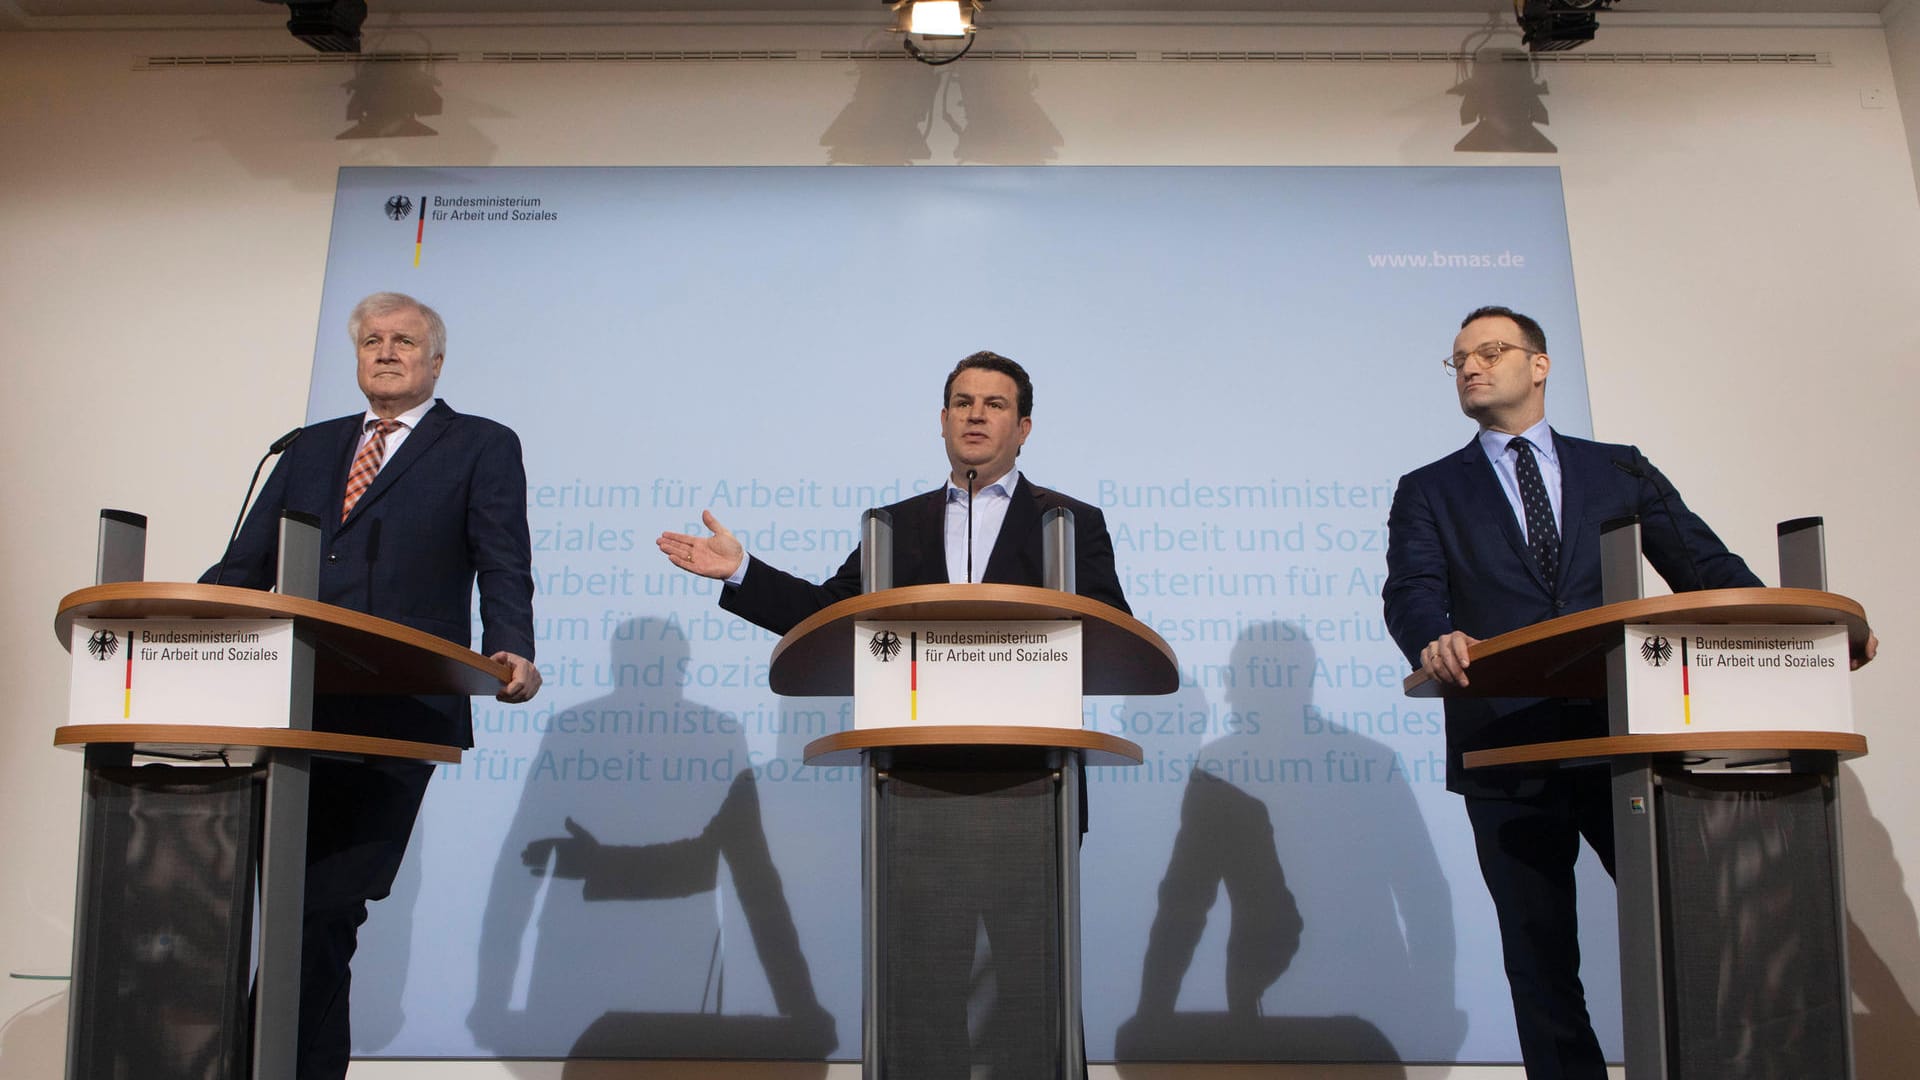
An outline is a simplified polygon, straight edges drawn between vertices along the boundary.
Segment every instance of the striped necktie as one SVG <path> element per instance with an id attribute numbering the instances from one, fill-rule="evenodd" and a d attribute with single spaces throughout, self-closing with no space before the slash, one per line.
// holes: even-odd
<path id="1" fill-rule="evenodd" d="M 379 471 L 384 458 L 387 436 L 404 426 L 397 420 L 378 420 L 370 423 L 372 435 L 361 448 L 353 461 L 347 483 L 341 514 L 342 522 L 348 517 L 356 504 L 372 484 Z"/>

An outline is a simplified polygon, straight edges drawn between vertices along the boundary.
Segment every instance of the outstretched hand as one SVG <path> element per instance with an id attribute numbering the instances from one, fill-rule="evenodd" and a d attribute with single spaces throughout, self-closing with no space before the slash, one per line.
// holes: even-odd
<path id="1" fill-rule="evenodd" d="M 734 535 L 708 510 L 702 512 L 702 522 L 713 534 L 705 537 L 664 531 L 657 541 L 657 545 L 673 564 L 698 575 L 724 581 L 739 568 L 744 557 L 744 549 Z"/>
<path id="2" fill-rule="evenodd" d="M 600 848 L 596 838 L 568 816 L 563 823 L 569 836 L 543 839 L 531 842 L 522 852 L 522 862 L 534 876 L 545 876 L 551 860 L 553 877 L 564 879 L 581 879 L 586 877 Z"/>

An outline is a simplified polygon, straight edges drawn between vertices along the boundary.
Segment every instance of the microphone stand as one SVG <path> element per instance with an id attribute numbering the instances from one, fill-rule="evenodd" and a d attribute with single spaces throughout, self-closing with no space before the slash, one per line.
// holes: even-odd
<path id="1" fill-rule="evenodd" d="M 966 473 L 968 498 L 966 520 L 967 583 L 973 583 L 973 501 L 975 493 L 974 486 L 977 476 L 977 469 L 969 468 Z"/>
<path id="2" fill-rule="evenodd" d="M 301 427 L 292 430 L 273 442 L 254 469 L 227 545 L 223 553 L 213 584 L 217 585 L 221 583 L 244 519 L 245 513 L 261 472 L 267 461 L 283 452 L 295 442 L 305 429 Z"/>

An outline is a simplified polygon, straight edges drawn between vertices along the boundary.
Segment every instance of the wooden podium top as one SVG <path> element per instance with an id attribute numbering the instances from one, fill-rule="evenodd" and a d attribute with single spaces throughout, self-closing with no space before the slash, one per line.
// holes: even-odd
<path id="1" fill-rule="evenodd" d="M 1424 667 L 1403 679 L 1403 691 L 1411 697 L 1468 696 L 1601 698 L 1607 695 L 1605 653 L 1620 641 L 1627 625 L 1712 624 L 1845 625 L 1851 654 L 1861 657 L 1870 630 L 1862 606 L 1845 596 L 1817 590 L 1777 588 L 1740 588 L 1698 591 L 1628 601 L 1577 612 L 1484 640 L 1469 649 L 1468 687 L 1458 690 L 1441 686 Z"/>
<path id="2" fill-rule="evenodd" d="M 1079 729 L 1005 725 L 928 725 L 850 730 L 815 739 L 806 745 L 802 758 L 810 765 L 859 765 L 867 751 L 886 749 L 938 749 L 955 751 L 957 755 L 972 751 L 1067 749 L 1079 752 L 1087 766 L 1137 766 L 1143 761 L 1140 746 L 1117 736 Z"/>
<path id="3" fill-rule="evenodd" d="M 1842 760 L 1864 755 L 1868 748 L 1863 734 L 1811 731 L 1721 731 L 1630 735 L 1527 744 L 1465 753 L 1462 760 L 1466 768 L 1549 762 L 1573 765 L 1601 761 L 1618 756 L 1645 755 L 1676 755 L 1696 764 L 1711 762 L 1734 768 L 1781 763 L 1797 752 L 1833 752 Z"/>
<path id="4" fill-rule="evenodd" d="M 415 628 L 313 600 L 239 587 L 161 582 L 126 582 L 88 587 L 69 594 L 59 602 L 54 628 L 63 648 L 70 646 L 72 622 L 76 619 L 191 618 L 293 618 L 299 628 L 310 633 L 315 645 L 315 691 L 330 694 L 422 694 L 493 695 L 511 678 L 511 668 L 454 643 Z"/>
<path id="5" fill-rule="evenodd" d="M 133 745 L 137 753 L 198 758 L 233 754 L 247 755 L 258 749 L 291 749 L 365 756 L 384 756 L 454 764 L 462 760 L 461 748 L 449 745 L 295 729 L 134 723 L 65 725 L 54 729 L 54 745 L 77 749 L 93 743 Z"/>
<path id="6" fill-rule="evenodd" d="M 1179 674 L 1173 651 L 1157 633 L 1131 616 L 1104 603 L 1074 594 L 1036 587 L 996 584 L 940 584 L 903 587 L 855 596 L 820 610 L 790 630 L 775 646 L 771 655 L 770 687 L 778 694 L 793 696 L 833 696 L 853 694 L 853 623 L 860 621 L 1014 621 L 1079 620 L 1083 625 L 1083 693 L 1111 695 L 1148 695 L 1172 693 L 1179 687 Z"/>

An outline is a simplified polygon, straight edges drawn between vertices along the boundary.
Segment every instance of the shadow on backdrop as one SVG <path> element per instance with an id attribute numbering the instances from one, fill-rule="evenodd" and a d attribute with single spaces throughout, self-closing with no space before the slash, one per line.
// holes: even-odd
<path id="1" fill-rule="evenodd" d="M 1463 44 L 1456 65 L 1456 82 L 1447 92 L 1461 98 L 1460 123 L 1475 125 L 1454 146 L 1455 151 L 1482 152 L 1556 153 L 1558 147 L 1536 126 L 1550 123 L 1543 97 L 1549 92 L 1548 84 L 1539 75 L 1537 63 L 1527 51 L 1508 45 L 1496 46 L 1491 43 L 1495 35 L 1512 35 L 1512 29 L 1489 25 L 1469 36 Z"/>
<path id="2" fill-rule="evenodd" d="M 1856 1080 L 1906 1080 L 1913 1075 L 1920 1041 L 1920 1017 L 1895 976 L 1896 966 L 1912 965 L 1920 955 L 1920 923 L 1907 896 L 1903 873 L 1886 826 L 1874 816 L 1863 787 L 1851 767 L 1839 770 L 1841 812 L 1846 825 L 1847 861 L 1857 868 L 1876 867 L 1876 896 L 1892 897 L 1895 917 L 1883 933 L 1878 949 L 1850 916 L 1848 920 L 1848 958 L 1855 1008 L 1853 1019 Z"/>
<path id="3" fill-rule="evenodd" d="M 441 115 L 445 103 L 439 91 L 440 81 L 434 76 L 431 61 L 416 53 L 402 57 L 372 54 L 355 65 L 354 75 L 343 86 L 349 92 L 345 115 L 352 125 L 334 137 L 339 140 L 377 138 L 434 136 L 439 133 L 419 118 Z"/>
<path id="4" fill-rule="evenodd" d="M 958 137 L 954 153 L 956 162 L 972 164 L 1029 165 L 1057 160 L 1065 138 L 1039 105 L 1035 92 L 1039 82 L 1030 62 L 998 61 L 990 63 L 956 64 L 941 95 L 941 116 Z"/>
<path id="5" fill-rule="evenodd" d="M 477 993 L 468 1021 L 479 1045 L 505 1057 L 821 1059 L 839 1044 L 833 1017 L 820 1005 L 762 824 L 755 774 L 747 768 L 747 743 L 735 717 L 679 696 L 672 674 L 689 653 L 682 640 L 657 640 L 660 617 L 629 621 L 617 632 L 609 662 L 595 671 L 595 684 L 621 683 L 602 698 L 566 707 L 575 730 L 545 734 L 518 808 L 500 852 L 482 922 Z M 743 959 L 728 923 L 727 886 L 737 902 L 758 964 Z M 586 764 L 592 760 L 627 763 L 611 772 Z M 774 1013 L 752 1011 L 770 995 Z"/>
<path id="6" fill-rule="evenodd" d="M 917 63 L 871 61 L 854 63 L 854 95 L 818 140 L 827 150 L 830 164 L 904 165 L 932 158 L 928 140 L 935 98 L 942 80 L 939 70 Z"/>
<path id="7" fill-rule="evenodd" d="M 936 114 L 956 138 L 953 155 L 958 163 L 1028 165 L 1056 160 L 1065 138 L 1040 107 L 1035 95 L 1037 79 L 1030 63 L 969 61 L 942 68 L 896 61 L 865 61 L 856 64 L 853 97 L 819 138 L 831 164 L 901 165 L 927 161 L 934 155 L 930 141 Z"/>
<path id="8" fill-rule="evenodd" d="M 273 181 L 295 191 L 334 193 L 338 180 L 333 164 L 356 167 L 404 166 L 420 145 L 386 142 L 395 138 L 434 137 L 435 160 L 486 166 L 498 156 L 498 147 L 478 122 L 512 118 L 513 112 L 473 92 L 445 95 L 431 59 L 416 59 L 435 51 L 428 33 L 411 30 L 368 39 L 367 54 L 404 55 L 406 59 L 362 59 L 343 83 L 339 66 L 288 67 L 263 81 L 254 66 L 210 67 L 168 93 L 179 94 L 175 120 L 198 148 L 216 147 L 255 178 Z M 421 182 L 439 186 L 442 173 L 422 167 Z M 246 98 L 250 107 L 238 110 L 231 105 L 238 96 Z M 314 169 L 316 155 L 330 162 L 327 169 Z M 420 118 L 437 117 L 431 127 Z"/>
<path id="9" fill-rule="evenodd" d="M 1138 1007 L 1116 1034 L 1115 1057 L 1127 1061 L 1399 1062 L 1405 1046 L 1417 1046 L 1417 1060 L 1450 1060 L 1464 1041 L 1467 1021 L 1454 995 L 1455 944 L 1450 892 L 1412 793 L 1403 758 L 1334 720 L 1309 729 L 1317 658 L 1303 626 L 1270 621 L 1247 626 L 1233 648 L 1228 696 L 1235 729 L 1198 748 L 1146 951 Z M 1212 909 L 1223 887 L 1228 900 L 1223 1013 L 1178 1008 Z M 1203 693 L 1183 689 L 1183 715 L 1207 714 Z"/>

